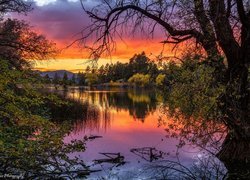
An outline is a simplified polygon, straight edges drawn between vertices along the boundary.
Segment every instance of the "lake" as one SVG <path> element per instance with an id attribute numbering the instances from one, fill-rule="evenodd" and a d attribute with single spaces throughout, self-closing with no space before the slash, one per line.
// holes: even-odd
<path id="1" fill-rule="evenodd" d="M 71 154 L 71 156 L 77 156 L 87 164 L 93 170 L 102 170 L 91 174 L 87 179 L 152 179 L 161 178 L 170 172 L 163 170 L 157 173 L 158 169 L 154 167 L 167 163 L 173 163 L 172 167 L 181 166 L 190 168 L 194 165 L 199 165 L 201 159 L 211 158 L 206 151 L 191 144 L 187 144 L 179 149 L 180 138 L 177 136 L 171 136 L 166 130 L 168 124 L 171 124 L 172 119 L 166 115 L 164 107 L 163 97 L 159 92 L 152 90 L 119 89 L 105 90 L 87 90 L 76 88 L 72 88 L 65 91 L 58 91 L 58 93 L 69 99 L 76 101 L 84 105 L 84 116 L 77 118 L 73 121 L 73 130 L 63 139 L 67 143 L 74 139 L 81 139 L 86 136 L 90 137 L 86 145 L 86 151 L 78 153 Z M 172 173 L 171 177 L 174 177 Z"/>

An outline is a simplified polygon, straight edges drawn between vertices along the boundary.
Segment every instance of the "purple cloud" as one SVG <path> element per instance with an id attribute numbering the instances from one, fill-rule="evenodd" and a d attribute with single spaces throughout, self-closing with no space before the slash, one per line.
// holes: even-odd
<path id="1" fill-rule="evenodd" d="M 38 29 L 50 39 L 61 42 L 72 41 L 77 38 L 76 34 L 78 33 L 85 27 L 90 23 L 89 19 L 84 12 L 81 6 L 80 1 L 66 0 L 57 0 L 55 1 L 51 1 L 51 3 L 41 6 L 34 3 L 34 10 L 26 16 L 20 15 L 12 15 L 16 18 L 25 20 L 30 23 L 30 25 L 37 29 Z"/>

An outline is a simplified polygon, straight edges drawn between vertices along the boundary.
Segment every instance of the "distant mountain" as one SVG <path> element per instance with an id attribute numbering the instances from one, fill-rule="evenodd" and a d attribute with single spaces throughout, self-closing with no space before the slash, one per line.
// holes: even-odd
<path id="1" fill-rule="evenodd" d="M 63 78 L 65 72 L 66 73 L 67 73 L 68 78 L 71 79 L 73 78 L 71 77 L 75 74 L 74 73 L 64 70 L 57 70 L 53 71 L 38 71 L 39 74 L 43 77 L 47 75 L 48 73 L 48 75 L 52 80 L 57 72 L 57 75 L 61 78 Z"/>

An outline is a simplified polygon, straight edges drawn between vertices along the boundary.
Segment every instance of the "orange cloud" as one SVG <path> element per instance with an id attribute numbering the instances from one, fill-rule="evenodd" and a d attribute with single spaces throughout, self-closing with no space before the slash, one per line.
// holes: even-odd
<path id="1" fill-rule="evenodd" d="M 98 61 L 99 66 L 109 63 L 124 62 L 122 63 L 129 62 L 130 58 L 136 54 L 140 53 L 144 51 L 149 58 L 154 60 L 162 51 L 165 56 L 173 56 L 176 54 L 176 51 L 172 51 L 174 45 L 165 45 L 165 48 L 160 42 L 159 44 L 160 40 L 151 41 L 149 40 L 129 40 L 125 43 L 121 42 L 117 42 L 116 47 L 116 51 L 112 52 L 111 56 L 105 56 L 101 57 Z M 61 50 L 61 53 L 57 56 L 55 60 L 45 61 L 35 63 L 35 69 L 50 70 L 63 69 L 75 72 L 83 71 L 87 66 L 92 64 L 87 63 L 89 56 L 89 51 L 77 45 L 72 46 L 67 48 L 65 48 L 67 45 L 61 42 L 59 42 L 57 47 Z M 179 46 L 182 50 L 183 46 Z M 177 52 L 178 54 L 181 50 Z"/>
<path id="2" fill-rule="evenodd" d="M 170 44 L 168 45 L 163 46 L 163 44 L 159 42 L 162 40 L 133 40 L 129 39 L 124 42 L 120 41 L 116 42 L 116 49 L 112 52 L 111 57 L 113 59 L 121 60 L 122 59 L 129 59 L 135 54 L 136 54 L 140 53 L 144 51 L 147 55 L 158 55 L 162 52 L 170 56 L 171 55 L 173 55 L 177 52 L 173 50 L 174 46 Z M 89 56 L 89 52 L 85 49 L 82 48 L 81 45 L 74 45 L 67 48 L 66 49 L 67 44 L 65 44 L 59 43 L 58 46 L 60 50 L 61 48 L 61 54 L 59 54 L 57 58 L 59 59 L 72 58 L 70 59 L 88 58 Z M 110 58 L 110 57 L 104 54 L 103 58 Z"/>

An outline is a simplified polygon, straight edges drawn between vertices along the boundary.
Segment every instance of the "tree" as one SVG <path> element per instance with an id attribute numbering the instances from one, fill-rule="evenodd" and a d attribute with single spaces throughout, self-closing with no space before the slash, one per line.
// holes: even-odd
<path id="1" fill-rule="evenodd" d="M 1 46 L 0 56 L 1 58 L 9 60 L 11 68 L 21 69 L 29 67 L 32 63 L 26 60 L 28 59 L 33 60 L 44 60 L 53 57 L 57 52 L 56 48 L 54 43 L 47 40 L 43 35 L 39 35 L 31 30 L 29 25 L 23 21 L 8 19 L 0 23 L 0 48 Z"/>
<path id="2" fill-rule="evenodd" d="M 91 70 L 90 66 L 87 66 L 85 70 L 85 73 L 90 73 L 91 71 Z"/>
<path id="3" fill-rule="evenodd" d="M 44 78 L 45 79 L 45 83 L 51 83 L 51 82 L 50 78 L 48 74 L 46 74 Z"/>
<path id="4" fill-rule="evenodd" d="M 85 85 L 85 75 L 82 73 L 80 72 L 79 71 L 77 75 L 78 85 L 81 85 L 79 86 Z"/>
<path id="5" fill-rule="evenodd" d="M 71 80 L 71 84 L 75 85 L 76 83 L 76 79 L 75 74 L 73 74 Z"/>
<path id="6" fill-rule="evenodd" d="M 97 74 L 96 74 L 89 73 L 85 75 L 86 79 L 86 83 L 87 82 L 89 86 L 91 86 L 97 83 L 98 83 L 98 78 Z"/>
<path id="7" fill-rule="evenodd" d="M 34 77 L 27 76 L 27 72 L 9 69 L 9 61 L 0 59 L 0 113 L 0 175 L 13 174 L 24 177 L 22 179 L 36 178 L 40 179 L 46 177 L 50 179 L 68 176 L 72 178 L 81 171 L 69 170 L 75 165 L 83 167 L 83 174 L 88 171 L 86 166 L 67 156 L 73 149 L 77 150 L 84 149 L 84 143 L 82 140 L 69 145 L 64 144 L 63 139 L 66 133 L 71 132 L 70 124 L 56 124 L 46 118 L 51 112 L 47 104 L 48 103 L 54 104 L 56 106 L 66 104 L 51 94 L 46 96 L 40 93 L 31 85 L 38 82 Z M 22 84 L 22 88 L 21 88 L 16 84 Z"/>
<path id="8" fill-rule="evenodd" d="M 1 0 L 0 6 L 0 10 L 1 14 L 0 13 L 0 19 L 2 18 L 1 16 L 2 16 L 7 13 L 12 12 L 25 13 L 31 10 L 31 3 L 24 2 L 23 0 L 9 0 L 7 1 L 3 0 L 2 2 Z"/>
<path id="9" fill-rule="evenodd" d="M 53 80 L 54 85 L 55 84 L 58 84 L 60 80 L 60 79 L 57 73 L 55 73 Z"/>
<path id="10" fill-rule="evenodd" d="M 100 83 L 101 81 L 102 83 L 106 81 L 106 73 L 104 67 L 104 65 L 102 65 L 98 70 L 98 78 L 100 79 Z"/>
<path id="11" fill-rule="evenodd" d="M 154 33 L 156 28 L 160 28 L 166 33 L 166 39 L 161 42 L 165 44 L 169 43 L 177 45 L 184 42 L 188 42 L 195 45 L 195 48 L 205 52 L 209 60 L 207 63 L 214 67 L 218 77 L 217 81 L 223 82 L 226 87 L 226 91 L 220 96 L 219 107 L 224 116 L 224 122 L 229 131 L 221 150 L 218 154 L 219 158 L 224 161 L 226 165 L 233 163 L 237 164 L 237 162 L 248 164 L 250 143 L 249 141 L 250 135 L 249 131 L 250 127 L 249 108 L 248 73 L 250 57 L 250 8 L 247 6 L 248 2 L 243 0 L 201 0 L 185 1 L 179 0 L 173 1 L 151 0 L 147 1 L 141 0 L 119 0 L 114 1 L 108 1 L 90 10 L 84 9 L 92 20 L 93 24 L 89 27 L 91 32 L 98 35 L 96 44 L 95 53 L 101 54 L 106 51 L 111 51 L 115 36 L 121 37 L 123 32 L 119 30 L 134 24 L 133 33 L 137 28 L 141 28 L 145 34 L 150 34 Z M 226 64 L 222 64 L 221 57 L 225 57 Z"/>
<path id="12" fill-rule="evenodd" d="M 136 54 L 129 60 L 129 64 L 132 69 L 132 70 L 134 74 L 136 73 L 140 73 L 144 74 L 148 73 L 149 67 L 149 59 L 146 55 L 145 52 L 140 53 L 142 54 Z"/>
<path id="13" fill-rule="evenodd" d="M 59 106 L 66 103 L 62 102 L 58 97 L 51 95 L 45 95 L 37 90 L 39 86 L 41 78 L 36 73 L 31 71 L 29 59 L 42 59 L 45 57 L 51 57 L 52 44 L 43 36 L 37 34 L 31 31 L 29 26 L 25 22 L 10 19 L 3 21 L 3 16 L 5 13 L 12 12 L 24 13 L 30 10 L 30 6 L 26 1 L 20 0 L 0 0 L 0 58 L 0 97 L 0 176 L 11 175 L 15 174 L 17 178 L 26 179 L 38 179 L 43 178 L 52 179 L 56 179 L 64 177 L 72 179 L 84 176 L 89 172 L 86 166 L 80 162 L 67 156 L 74 149 L 78 151 L 84 149 L 84 141 L 76 141 L 67 145 L 63 142 L 63 137 L 70 132 L 70 124 L 56 124 L 49 120 L 51 112 L 52 112 L 48 104 L 54 104 L 54 106 Z M 74 171 L 80 168 L 82 170 Z M 36 87 L 33 86 L 35 83 Z"/>
<path id="14" fill-rule="evenodd" d="M 64 80 L 62 80 L 64 85 L 67 85 L 68 83 L 68 76 L 66 72 L 64 72 L 63 79 Z"/>
<path id="15" fill-rule="evenodd" d="M 150 77 L 149 75 L 145 75 L 137 73 L 138 74 L 135 74 L 131 77 L 129 78 L 128 82 L 135 85 L 135 86 L 144 87 L 148 85 L 149 85 L 150 81 Z"/>
<path id="16" fill-rule="evenodd" d="M 165 74 L 159 74 L 156 78 L 155 80 L 156 84 L 158 87 L 162 87 L 164 84 L 164 83 L 166 76 Z"/>

